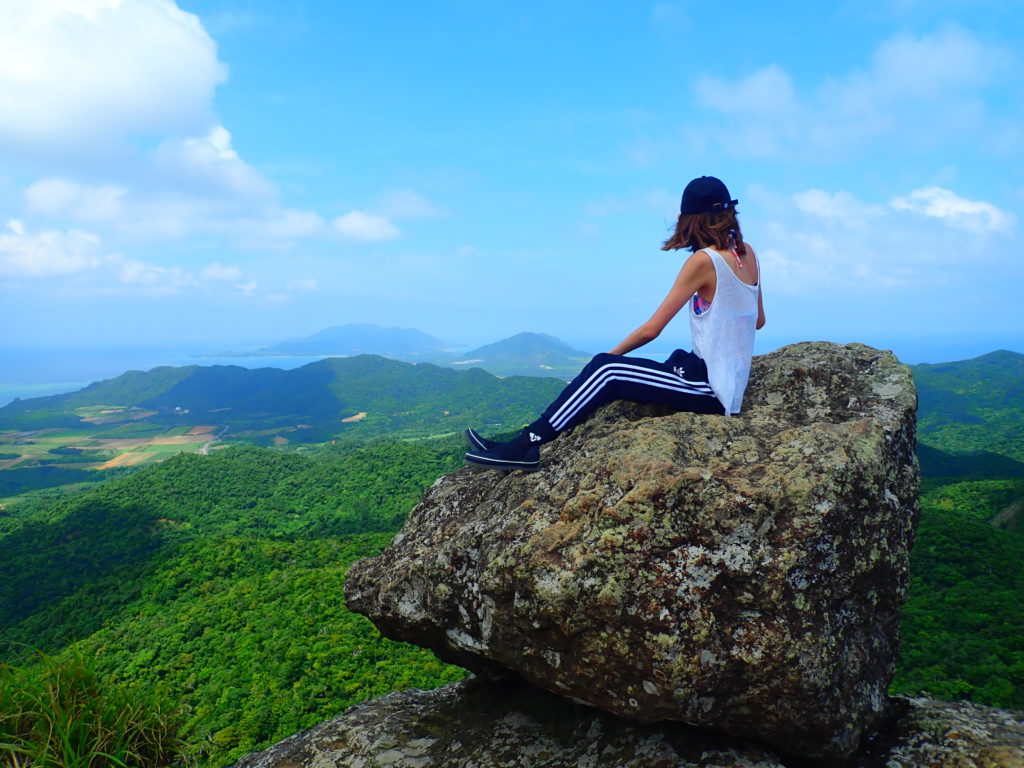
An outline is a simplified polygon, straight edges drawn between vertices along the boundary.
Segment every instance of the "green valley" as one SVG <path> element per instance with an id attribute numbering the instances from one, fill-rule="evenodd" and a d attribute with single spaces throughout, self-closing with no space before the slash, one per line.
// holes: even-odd
<path id="1" fill-rule="evenodd" d="M 987 452 L 1024 462 L 1024 354 L 1000 350 L 969 360 L 938 364 L 924 364 L 912 366 L 919 397 L 919 441 L 933 448 L 955 454 Z"/>
<path id="2" fill-rule="evenodd" d="M 0 511 L 0 658 L 22 686 L 45 678 L 46 666 L 29 649 L 38 648 L 65 664 L 86 657 L 108 688 L 160 697 L 181 719 L 179 734 L 200 766 L 220 766 L 340 712 L 350 704 L 407 687 L 430 688 L 463 677 L 464 670 L 442 664 L 426 650 L 384 640 L 369 622 L 348 612 L 343 601 L 344 574 L 353 561 L 381 550 L 432 481 L 462 465 L 461 424 L 491 425 L 486 434 L 521 425 L 561 385 L 554 379 L 498 379 L 480 370 L 460 372 L 369 357 L 330 360 L 290 372 L 174 368 L 127 374 L 72 394 L 15 403 L 0 411 L 0 426 L 20 436 L 0 449 L 8 466 L 0 475 L 16 477 L 20 466 L 103 480 L 83 486 L 21 492 Z M 919 454 L 923 471 L 922 518 L 912 558 L 912 584 L 903 616 L 903 652 L 893 690 L 1024 709 L 1024 543 L 1024 442 L 1014 353 L 999 353 L 976 360 L 913 368 L 921 389 Z M 97 469 L 103 462 L 161 445 L 180 451 L 135 467 Z M 117 455 L 116 440 L 138 442 Z"/>
<path id="3" fill-rule="evenodd" d="M 385 435 L 402 438 L 418 438 L 457 433 L 470 426 L 497 429 L 525 424 L 562 389 L 558 380 L 516 376 L 502 379 L 477 368 L 459 371 L 365 355 L 327 359 L 292 370 L 213 366 L 163 367 L 144 372 L 132 371 L 72 393 L 12 402 L 0 410 L 0 502 L 33 489 L 101 480 L 112 470 L 154 463 L 182 451 L 206 453 L 227 443 L 306 446 L 328 442 L 361 442 Z"/>
<path id="4" fill-rule="evenodd" d="M 924 691 L 944 698 L 965 699 L 1017 709 L 1024 709 L 1024 577 L 1024 530 L 1020 523 L 1024 500 L 1024 355 L 1000 350 L 965 362 L 911 366 L 919 394 L 918 437 L 922 472 L 921 521 L 911 559 L 911 586 L 902 620 L 904 638 L 901 663 L 892 688 L 909 693 Z"/>
<path id="5" fill-rule="evenodd" d="M 357 447 L 330 448 L 315 457 L 253 447 L 233 447 L 206 457 L 186 454 L 85 491 L 47 491 L 22 500 L 0 517 L 0 634 L 3 660 L 31 662 L 28 646 L 61 655 L 77 652 L 91 658 L 99 671 L 128 686 L 165 689 L 185 711 L 182 734 L 202 764 L 221 765 L 255 747 L 311 725 L 355 702 L 405 687 L 432 687 L 464 676 L 463 671 L 439 663 L 428 651 L 383 640 L 369 622 L 346 611 L 342 589 L 345 571 L 355 559 L 373 554 L 386 544 L 431 481 L 461 464 L 462 443 L 451 438 L 410 442 L 383 441 Z"/>

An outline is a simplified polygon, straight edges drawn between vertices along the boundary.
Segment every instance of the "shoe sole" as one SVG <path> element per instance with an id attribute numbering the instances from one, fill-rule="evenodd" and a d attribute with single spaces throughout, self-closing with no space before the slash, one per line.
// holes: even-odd
<path id="1" fill-rule="evenodd" d="M 465 456 L 465 462 L 472 465 L 491 469 L 496 469 L 508 471 L 513 471 L 517 470 L 521 471 L 530 472 L 538 471 L 540 467 L 540 462 L 518 461 L 505 460 L 474 456 L 468 452 Z"/>

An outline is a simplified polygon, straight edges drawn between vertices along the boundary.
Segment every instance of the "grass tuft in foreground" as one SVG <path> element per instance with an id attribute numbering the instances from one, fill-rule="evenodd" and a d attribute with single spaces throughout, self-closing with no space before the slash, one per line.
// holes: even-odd
<path id="1" fill-rule="evenodd" d="M 98 675 L 91 662 L 77 653 L 60 661 L 38 652 L 33 662 L 16 667 L 0 663 L 0 767 L 10 768 L 123 768 L 138 766 L 157 768 L 185 765 L 184 743 L 178 736 L 179 713 L 159 694 L 121 685 Z"/>

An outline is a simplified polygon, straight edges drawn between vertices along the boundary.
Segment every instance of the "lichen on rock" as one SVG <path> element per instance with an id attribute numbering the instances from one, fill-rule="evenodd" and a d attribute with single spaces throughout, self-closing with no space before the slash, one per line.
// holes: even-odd
<path id="1" fill-rule="evenodd" d="M 346 581 L 349 608 L 369 616 L 386 636 L 430 647 L 439 657 L 493 678 L 508 671 L 561 695 L 640 722 L 679 721 L 763 741 L 793 754 L 842 757 L 851 754 L 883 714 L 898 647 L 898 614 L 908 580 L 908 556 L 918 515 L 919 475 L 915 455 L 915 392 L 909 371 L 891 354 L 860 345 L 803 343 L 755 358 L 743 414 L 734 418 L 678 413 L 623 402 L 612 404 L 545 448 L 543 471 L 532 474 L 461 470 L 436 481 L 382 556 L 355 564 Z"/>
<path id="2" fill-rule="evenodd" d="M 357 705 L 337 717 L 287 739 L 265 751 L 244 757 L 234 768 L 569 768 L 805 768 L 812 765 L 830 768 L 1018 768 L 1024 767 L 1024 715 L 971 704 L 954 704 L 919 698 L 893 700 L 877 734 L 846 760 L 809 763 L 798 756 L 784 756 L 762 745 L 675 723 L 639 724 L 581 705 L 513 679 L 498 683 L 472 679 L 431 691 L 404 691 Z"/>

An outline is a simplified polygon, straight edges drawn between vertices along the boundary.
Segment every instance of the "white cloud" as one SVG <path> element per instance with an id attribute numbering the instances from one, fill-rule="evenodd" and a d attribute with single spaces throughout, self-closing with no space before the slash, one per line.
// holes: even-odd
<path id="1" fill-rule="evenodd" d="M 181 10 L 172 0 L 34 0 L 22 3 L 0 2 L 0 158 L 7 152 L 22 162 L 31 157 L 42 168 L 73 156 L 80 167 L 91 155 L 101 159 L 90 173 L 109 176 L 99 184 L 66 177 L 66 171 L 39 179 L 25 190 L 26 212 L 50 219 L 88 223 L 143 239 L 184 237 L 196 233 L 218 233 L 250 245 L 277 247 L 294 239 L 326 234 L 328 225 L 318 213 L 282 207 L 275 184 L 241 158 L 233 146 L 230 132 L 213 118 L 212 100 L 216 86 L 226 78 L 226 68 L 218 61 L 216 46 L 196 16 Z M 140 135 L 157 148 L 146 152 L 130 145 Z"/>
<path id="2" fill-rule="evenodd" d="M 778 117 L 800 110 L 800 105 L 791 78 L 779 65 L 772 64 L 734 82 L 712 76 L 704 76 L 698 79 L 695 85 L 696 95 L 703 105 L 725 114 L 768 116 Z"/>
<path id="3" fill-rule="evenodd" d="M 143 246 L 155 240 L 205 235 L 226 239 L 243 248 L 287 249 L 299 239 L 338 236 L 364 241 L 384 241 L 401 236 L 394 219 L 440 216 L 445 212 L 411 189 L 393 189 L 381 194 L 374 209 L 351 211 L 329 222 L 317 212 L 283 206 L 277 186 L 238 154 L 229 130 L 214 118 L 213 95 L 227 72 L 199 18 L 180 9 L 174 0 L 34 0 L 22 3 L 0 1 L 0 161 L 6 154 L 39 173 L 23 190 L 23 211 L 11 212 L 29 222 L 30 233 L 19 225 L 0 234 L 0 268 L 5 276 L 79 276 L 81 286 L 98 286 L 101 274 L 109 286 L 152 292 L 232 286 L 241 294 L 256 294 L 259 288 L 236 267 L 215 263 L 191 271 L 101 252 L 101 243 L 117 242 L 119 248 Z M 316 291 L 315 280 L 299 280 L 289 290 Z M 74 172 L 64 161 L 74 157 Z"/>
<path id="4" fill-rule="evenodd" d="M 736 81 L 730 81 L 714 76 L 704 76 L 698 79 L 694 87 L 697 100 L 700 105 L 727 117 L 733 127 L 723 127 L 719 135 L 732 150 L 756 156 L 772 156 L 797 143 L 804 128 L 806 108 L 800 103 L 789 75 L 778 65 L 772 64 Z"/>
<path id="5" fill-rule="evenodd" d="M 241 199 L 264 199 L 272 197 L 276 191 L 274 185 L 261 174 L 242 160 L 232 146 L 230 133 L 221 125 L 215 125 L 206 135 L 196 138 L 171 138 L 162 143 L 153 156 L 154 169 L 163 185 L 172 184 L 189 193 L 201 195 L 226 196 Z"/>
<path id="6" fill-rule="evenodd" d="M 848 227 L 862 227 L 878 216 L 886 214 L 883 206 L 864 204 L 845 191 L 841 191 L 831 194 L 821 189 L 812 189 L 794 195 L 793 200 L 799 210 L 826 220 L 836 222 Z"/>
<path id="7" fill-rule="evenodd" d="M 127 188 L 110 185 L 88 186 L 60 178 L 49 178 L 38 181 L 26 189 L 25 194 L 26 203 L 29 211 L 55 217 L 67 217 L 80 221 L 98 221 L 115 219 L 121 212 L 123 198 L 127 192 Z"/>
<path id="8" fill-rule="evenodd" d="M 271 215 L 266 215 L 260 222 L 252 224 L 254 228 L 264 236 L 272 238 L 288 240 L 316 236 L 326 232 L 326 223 L 320 215 L 314 212 L 291 209 L 279 209 Z"/>
<path id="9" fill-rule="evenodd" d="M 318 290 L 318 283 L 316 279 L 308 278 L 294 278 L 286 284 L 286 290 L 306 291 L 307 292 Z"/>
<path id="10" fill-rule="evenodd" d="M 352 239 L 368 241 L 380 241 L 394 239 L 400 236 L 400 230 L 396 227 L 385 217 L 356 210 L 335 218 L 332 223 L 335 230 L 341 234 Z"/>
<path id="11" fill-rule="evenodd" d="M 802 95 L 787 72 L 775 63 L 735 80 L 704 75 L 694 83 L 697 105 L 732 119 L 708 137 L 729 152 L 766 157 L 805 157 L 810 151 L 816 155 L 838 156 L 881 139 L 919 151 L 925 150 L 966 135 L 996 137 L 1014 130 L 987 114 L 981 95 L 987 87 L 1009 86 L 1016 58 L 1012 52 L 978 39 L 960 28 L 948 27 L 929 36 L 898 35 L 880 44 L 865 68 L 822 81 Z"/>
<path id="12" fill-rule="evenodd" d="M 240 268 L 233 266 L 224 265 L 217 262 L 213 262 L 205 267 L 200 274 L 202 279 L 208 281 L 239 281 L 242 277 L 242 272 Z"/>
<path id="13" fill-rule="evenodd" d="M 56 219 L 67 219 L 95 224 L 142 239 L 180 238 L 197 233 L 224 235 L 252 247 L 272 247 L 276 244 L 326 234 L 329 229 L 323 217 L 314 212 L 281 207 L 274 198 L 268 182 L 258 177 L 252 185 L 243 182 L 251 169 L 227 153 L 224 162 L 237 166 L 219 178 L 217 168 L 209 167 L 204 190 L 198 172 L 187 179 L 180 170 L 175 180 L 164 179 L 149 187 L 129 187 L 110 185 L 87 185 L 61 178 L 42 179 L 24 190 L 26 209 L 31 213 Z M 232 174 L 239 183 L 230 184 Z"/>
<path id="14" fill-rule="evenodd" d="M 432 218 L 441 216 L 445 213 L 421 195 L 409 189 L 394 189 L 387 191 L 380 196 L 378 203 L 378 209 L 384 216 L 392 218 Z"/>
<path id="15" fill-rule="evenodd" d="M 762 247 L 758 254 L 765 294 L 768 298 L 776 294 L 796 294 L 834 284 L 835 280 L 831 270 L 821 261 L 813 261 L 802 258 L 804 250 L 795 247 L 795 242 L 791 240 L 784 244 Z"/>
<path id="16" fill-rule="evenodd" d="M 125 285 L 145 288 L 150 293 L 176 293 L 181 289 L 195 284 L 194 277 L 177 266 L 165 267 L 137 260 L 116 258 L 112 260 L 112 265 L 118 270 L 120 281 Z"/>
<path id="17" fill-rule="evenodd" d="M 761 187 L 756 196 L 761 219 L 751 217 L 743 229 L 757 247 L 765 276 L 766 296 L 779 293 L 794 296 L 835 295 L 839 301 L 862 296 L 866 307 L 878 308 L 882 301 L 900 301 L 902 293 L 923 296 L 929 291 L 947 297 L 959 286 L 973 284 L 974 264 L 963 257 L 965 238 L 951 237 L 949 227 L 971 231 L 972 246 L 985 249 L 995 235 L 1012 237 L 1013 217 L 990 203 L 968 200 L 940 187 L 926 187 L 895 198 L 886 204 L 864 201 L 845 191 L 809 190 L 790 197 L 772 197 Z M 1020 268 L 1008 263 L 1000 265 L 1009 274 Z"/>
<path id="18" fill-rule="evenodd" d="M 990 44 L 981 42 L 964 30 L 954 27 L 949 27 L 934 34 L 917 38 L 906 34 L 899 35 L 881 44 L 873 56 L 872 65 L 868 73 L 851 77 L 849 82 L 840 86 L 840 92 L 875 92 L 875 99 L 883 98 L 890 102 L 897 102 L 907 98 L 944 98 L 951 92 L 964 92 L 986 84 L 997 71 L 1011 63 L 1012 57 L 1008 52 Z"/>
<path id="19" fill-rule="evenodd" d="M 117 292 L 119 286 L 130 292 L 153 294 L 175 293 L 196 283 L 195 278 L 182 268 L 175 266 L 166 267 L 135 259 L 127 259 L 118 254 L 104 251 L 100 236 L 91 232 L 75 229 L 64 231 L 48 229 L 35 232 L 29 231 L 19 220 L 7 222 L 7 232 L 0 232 L 0 277 L 41 280 L 54 289 L 71 285 L 70 280 L 81 290 L 96 294 Z"/>
<path id="20" fill-rule="evenodd" d="M 33 233 L 28 232 L 20 221 L 12 220 L 7 223 L 7 232 L 0 232 L 0 275 L 7 277 L 43 278 L 52 276 L 79 273 L 99 265 L 103 262 L 99 252 L 99 238 L 92 233 L 81 230 L 60 231 L 49 230 Z"/>
<path id="21" fill-rule="evenodd" d="M 62 148 L 79 153 L 141 133 L 194 133 L 210 123 L 212 92 L 226 77 L 226 68 L 218 61 L 216 46 L 195 15 L 182 11 L 172 0 L 34 0 L 0 3 L 0 137 L 11 152 L 35 147 Z"/>
<path id="22" fill-rule="evenodd" d="M 979 234 L 992 232 L 1007 233 L 1013 229 L 1015 222 L 1014 216 L 985 201 L 975 201 L 960 197 L 950 190 L 935 185 L 915 190 L 905 197 L 896 197 L 890 203 L 890 207 L 898 211 L 909 211 L 928 217 L 939 219 L 952 226 Z"/>

